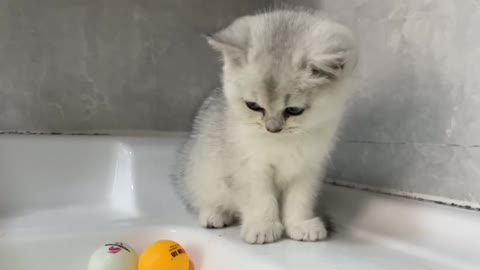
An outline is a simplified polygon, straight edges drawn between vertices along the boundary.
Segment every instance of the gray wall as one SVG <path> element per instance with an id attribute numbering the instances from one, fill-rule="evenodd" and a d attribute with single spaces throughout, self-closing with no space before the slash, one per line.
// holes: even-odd
<path id="1" fill-rule="evenodd" d="M 451 0 L 309 0 L 305 1 L 280 1 L 294 3 L 325 10 L 328 14 L 352 28 L 358 38 L 361 49 L 361 61 L 358 72 L 357 88 L 346 120 L 342 138 L 333 159 L 330 174 L 336 182 L 403 194 L 407 194 L 433 199 L 437 196 L 463 201 L 467 204 L 479 206 L 480 194 L 480 2 L 472 0 L 459 1 Z"/>
<path id="2" fill-rule="evenodd" d="M 188 130 L 193 112 L 208 90 L 218 85 L 219 66 L 216 56 L 198 34 L 216 30 L 236 17 L 272 5 L 271 1 L 195 0 L 45 0 L 0 0 L 0 130 L 11 130 L 84 131 L 96 129 Z M 417 193 L 421 196 L 436 196 L 464 201 L 473 205 L 480 201 L 480 116 L 477 112 L 480 107 L 480 5 L 476 1 L 437 0 L 433 1 L 403 0 L 284 0 L 275 4 L 297 4 L 326 10 L 329 14 L 352 28 L 360 40 L 361 54 L 357 88 L 345 124 L 343 135 L 333 159 L 330 174 L 337 182 L 400 193 Z"/>
<path id="3" fill-rule="evenodd" d="M 190 121 L 195 109 L 208 90 L 218 86 L 218 56 L 209 49 L 200 34 L 217 30 L 237 17 L 269 5 L 270 1 L 248 0 L 236 1 L 214 0 L 38 0 L 0 0 L 0 130 L 73 130 L 78 131 L 96 129 L 144 129 L 185 130 L 190 127 Z"/>

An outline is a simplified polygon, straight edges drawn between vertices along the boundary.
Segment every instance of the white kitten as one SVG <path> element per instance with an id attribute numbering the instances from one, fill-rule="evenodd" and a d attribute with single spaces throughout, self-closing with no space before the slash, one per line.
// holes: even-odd
<path id="1" fill-rule="evenodd" d="M 200 224 L 207 227 L 223 227 L 231 224 L 234 217 L 239 217 L 242 223 L 241 236 L 248 243 L 263 243 L 275 241 L 283 235 L 285 229 L 287 236 L 295 240 L 314 241 L 326 238 L 327 232 L 322 221 L 314 212 L 316 198 L 321 188 L 325 162 L 334 143 L 336 131 L 340 121 L 347 92 L 346 82 L 357 61 L 356 50 L 351 31 L 316 14 L 296 11 L 275 11 L 267 13 L 239 18 L 226 28 L 208 38 L 209 43 L 223 55 L 223 90 L 216 90 L 204 103 L 195 120 L 191 137 L 183 150 L 176 177 L 178 189 L 190 207 L 198 212 Z"/>

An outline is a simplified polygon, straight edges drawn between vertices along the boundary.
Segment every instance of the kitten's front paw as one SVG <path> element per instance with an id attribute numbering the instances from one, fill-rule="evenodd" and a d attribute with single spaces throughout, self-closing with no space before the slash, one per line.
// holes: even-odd
<path id="1" fill-rule="evenodd" d="M 249 222 L 242 225 L 241 230 L 241 235 L 242 239 L 248 243 L 255 244 L 261 244 L 273 242 L 281 238 L 283 234 L 284 229 L 282 224 L 278 221 L 271 221 L 267 222 L 262 220 L 261 222 Z"/>
<path id="2" fill-rule="evenodd" d="M 199 216 L 199 221 L 202 226 L 208 228 L 222 228 L 226 227 L 232 223 L 233 219 L 232 215 L 215 211 L 202 211 Z"/>
<path id="3" fill-rule="evenodd" d="M 296 224 L 292 224 L 287 226 L 286 231 L 287 235 L 292 239 L 300 241 L 317 241 L 325 239 L 327 237 L 328 233 L 322 221 L 319 217 L 315 217 L 315 218 L 307 220 L 301 222 Z"/>

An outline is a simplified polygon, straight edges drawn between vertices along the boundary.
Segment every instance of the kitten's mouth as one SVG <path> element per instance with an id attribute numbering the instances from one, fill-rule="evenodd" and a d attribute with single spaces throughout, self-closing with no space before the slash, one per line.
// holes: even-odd
<path id="1" fill-rule="evenodd" d="M 281 133 L 282 129 L 281 128 L 279 129 L 266 129 L 269 133 L 276 134 Z"/>
<path id="2" fill-rule="evenodd" d="M 294 133 L 292 132 L 287 129 L 283 129 L 276 132 L 273 132 L 266 129 L 263 129 L 263 133 L 267 135 L 267 136 L 278 137 L 286 136 L 291 135 Z"/>

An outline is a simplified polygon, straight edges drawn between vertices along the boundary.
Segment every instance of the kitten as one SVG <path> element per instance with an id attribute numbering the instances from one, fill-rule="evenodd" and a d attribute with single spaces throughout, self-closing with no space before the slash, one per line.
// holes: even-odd
<path id="1" fill-rule="evenodd" d="M 314 212 L 316 198 L 321 188 L 325 162 L 334 143 L 348 90 L 346 84 L 357 61 L 356 50 L 352 34 L 347 28 L 327 20 L 316 13 L 283 10 L 239 18 L 226 28 L 208 37 L 209 44 L 223 55 L 223 89 L 214 91 L 204 102 L 195 119 L 191 136 L 183 149 L 176 177 L 177 187 L 188 205 L 198 213 L 200 224 L 206 227 L 223 227 L 231 224 L 234 218 L 241 218 L 241 236 L 247 243 L 266 243 L 280 239 L 285 231 L 287 236 L 295 240 L 314 241 L 324 239 L 327 235 L 324 223 Z"/>

